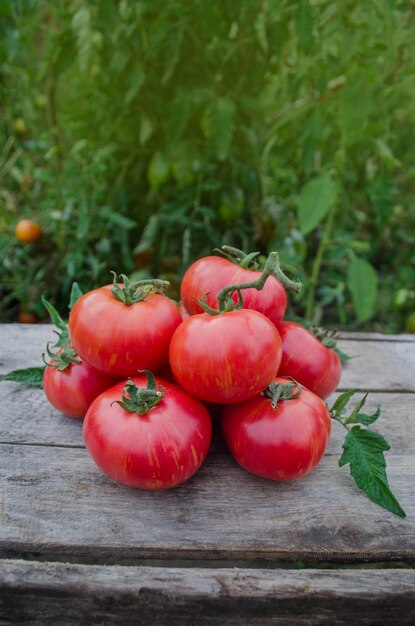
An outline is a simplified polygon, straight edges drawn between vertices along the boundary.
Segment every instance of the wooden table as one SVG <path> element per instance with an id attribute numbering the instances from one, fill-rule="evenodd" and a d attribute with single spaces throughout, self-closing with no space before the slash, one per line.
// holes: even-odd
<path id="1" fill-rule="evenodd" d="M 100 472 L 84 450 L 81 422 L 64 417 L 49 406 L 41 390 L 24 388 L 12 383 L 0 382 L 0 471 L 1 477 L 0 524 L 0 623 L 79 624 L 269 624 L 341 624 L 356 623 L 415 624 L 415 492 L 415 336 L 344 334 L 339 347 L 354 358 L 345 367 L 340 390 L 359 387 L 369 390 L 369 408 L 381 403 L 384 412 L 376 424 L 392 446 L 387 462 L 391 487 L 409 516 L 403 521 L 370 502 L 355 486 L 347 468 L 337 468 L 344 433 L 336 422 L 326 456 L 312 475 L 292 484 L 276 484 L 245 473 L 229 456 L 218 432 L 204 466 L 187 484 L 166 492 L 140 492 L 116 485 Z M 39 364 L 39 356 L 51 334 L 51 326 L 0 325 L 0 372 Z"/>

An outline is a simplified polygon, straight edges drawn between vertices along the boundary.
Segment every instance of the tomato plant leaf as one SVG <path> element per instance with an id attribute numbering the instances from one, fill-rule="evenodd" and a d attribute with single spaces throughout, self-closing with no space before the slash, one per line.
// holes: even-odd
<path id="1" fill-rule="evenodd" d="M 346 362 L 352 358 L 354 357 L 351 357 L 345 353 L 336 346 L 333 348 L 335 352 L 336 352 L 340 359 L 342 363 Z"/>
<path id="2" fill-rule="evenodd" d="M 379 417 L 381 412 L 381 408 L 380 405 L 377 405 L 377 408 L 374 414 L 370 415 L 362 413 L 358 413 L 355 417 L 355 422 L 357 422 L 367 426 L 371 424 L 376 421 Z"/>
<path id="3" fill-rule="evenodd" d="M 73 282 L 71 290 L 70 297 L 69 310 L 73 310 L 72 309 L 75 304 L 83 294 L 77 282 Z"/>
<path id="4" fill-rule="evenodd" d="M 329 174 L 325 174 L 313 179 L 305 184 L 300 192 L 298 203 L 298 217 L 300 230 L 304 234 L 308 234 L 318 225 L 335 203 L 337 198 L 337 186 Z"/>
<path id="5" fill-rule="evenodd" d="M 67 329 L 67 325 L 53 305 L 49 302 L 48 302 L 44 296 L 42 296 L 41 300 L 43 304 L 47 310 L 50 316 L 52 323 L 59 329 L 64 331 Z"/>
<path id="6" fill-rule="evenodd" d="M 338 397 L 331 409 L 331 413 L 332 413 L 339 417 L 343 414 L 347 404 L 352 396 L 356 394 L 359 390 L 355 388 L 354 390 L 350 390 L 343 393 Z"/>
<path id="7" fill-rule="evenodd" d="M 358 487 L 363 490 L 371 500 L 393 513 L 401 517 L 406 517 L 405 513 L 390 489 L 386 473 L 386 462 L 383 453 L 391 448 L 382 435 L 367 429 L 362 429 L 358 424 L 348 432 L 343 445 L 343 453 L 339 461 L 339 468 L 349 463 L 351 473 Z"/>
<path id="8" fill-rule="evenodd" d="M 45 370 L 45 366 L 40 367 L 32 367 L 23 369 L 15 370 L 3 375 L 0 375 L 0 381 L 11 381 L 26 384 L 24 385 L 42 388 L 43 386 L 43 375 Z"/>
<path id="9" fill-rule="evenodd" d="M 376 272 L 372 265 L 364 259 L 354 257 L 350 262 L 347 279 L 347 284 L 352 296 L 354 307 L 359 321 L 365 321 L 371 317 L 375 312 L 377 300 L 377 292 L 378 280 Z"/>

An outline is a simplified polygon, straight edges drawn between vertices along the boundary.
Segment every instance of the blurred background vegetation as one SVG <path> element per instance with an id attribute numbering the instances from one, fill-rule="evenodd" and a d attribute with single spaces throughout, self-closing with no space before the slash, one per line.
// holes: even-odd
<path id="1" fill-rule="evenodd" d="M 171 297 L 178 297 L 178 284 L 187 264 L 223 243 L 250 250 L 278 250 L 287 269 L 305 282 L 301 298 L 291 298 L 291 313 L 311 318 L 328 326 L 396 332 L 415 329 L 415 167 L 413 130 L 415 126 L 415 6 L 411 1 L 378 0 L 334 2 L 330 0 L 141 0 L 0 0 L 0 317 L 9 322 L 26 313 L 45 318 L 40 299 L 42 293 L 66 313 L 71 282 L 76 279 L 84 290 L 110 281 L 109 270 L 165 277 L 172 281 Z M 41 225 L 43 235 L 34 243 L 23 243 L 14 235 L 17 222 L 25 217 Z"/>

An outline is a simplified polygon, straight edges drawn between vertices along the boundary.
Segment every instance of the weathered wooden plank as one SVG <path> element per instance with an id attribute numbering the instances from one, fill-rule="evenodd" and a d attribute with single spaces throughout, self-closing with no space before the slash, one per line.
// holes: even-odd
<path id="1" fill-rule="evenodd" d="M 11 560 L 0 561 L 0 608 L 3 624 L 25 623 L 52 624 L 122 624 L 126 626 L 140 624 L 278 624 L 290 626 L 294 624 L 413 624 L 415 620 L 415 570 L 349 571 L 240 569 L 164 568 L 74 565 L 65 563 L 41 563 Z"/>
<path id="2" fill-rule="evenodd" d="M 404 333 L 391 335 L 378 332 L 354 332 L 340 330 L 338 333 L 339 339 L 352 339 L 358 341 L 366 340 L 373 341 L 394 341 L 415 342 L 415 334 Z"/>
<path id="3" fill-rule="evenodd" d="M 63 416 L 49 404 L 42 390 L 26 388 L 15 384 L 5 382 L 0 384 L 0 443 L 21 443 L 75 446 L 83 446 L 82 429 L 82 422 Z M 413 451 L 415 436 L 415 394 L 380 393 L 374 392 L 368 396 L 366 408 L 373 411 L 379 403 L 382 407 L 382 416 L 373 427 L 385 435 L 392 448 L 393 454 L 407 454 Z M 336 455 L 340 452 L 345 433 L 344 429 L 337 423 L 333 423 L 333 429 L 327 453 Z M 213 442 L 213 450 L 226 450 L 225 445 L 217 435 Z M 338 394 L 334 394 L 328 401 L 330 406 Z"/>
<path id="4" fill-rule="evenodd" d="M 4 445 L 0 449 L 1 513 L 0 536 L 0 556 L 13 558 L 29 554 L 61 560 L 67 556 L 86 562 L 132 563 L 137 559 L 264 559 L 274 561 L 415 561 L 415 459 L 411 456 L 388 456 L 390 484 L 408 514 L 408 519 L 401 520 L 372 503 L 357 490 L 346 469 L 338 470 L 336 456 L 327 456 L 312 474 L 299 481 L 287 484 L 269 482 L 251 475 L 239 468 L 228 454 L 212 453 L 202 468 L 188 483 L 167 492 L 141 492 L 118 486 L 101 474 L 83 449 Z"/>

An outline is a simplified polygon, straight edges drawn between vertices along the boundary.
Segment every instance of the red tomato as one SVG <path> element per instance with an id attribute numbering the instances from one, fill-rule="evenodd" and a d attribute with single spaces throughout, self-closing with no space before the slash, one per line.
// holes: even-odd
<path id="1" fill-rule="evenodd" d="M 276 408 L 272 408 L 272 400 L 263 395 L 259 395 L 245 402 L 225 408 L 222 419 L 222 426 L 225 439 L 230 450 L 235 459 L 243 468 L 256 475 L 276 481 L 291 480 L 304 476 L 318 464 L 325 451 L 331 431 L 331 421 L 328 408 L 320 398 L 313 393 L 303 388 L 298 398 L 294 399 L 279 401 Z M 275 383 L 288 383 L 285 379 L 278 377 Z"/>
<path id="2" fill-rule="evenodd" d="M 179 311 L 181 315 L 183 321 L 189 317 L 189 314 L 183 304 L 180 304 L 179 307 Z"/>
<path id="3" fill-rule="evenodd" d="M 278 370 L 282 354 L 280 337 L 275 327 L 269 319 L 257 312 L 242 309 L 217 315 L 203 314 L 194 316 L 184 321 L 177 329 L 171 341 L 169 355 L 171 369 L 178 383 L 195 396 L 210 403 L 229 404 L 242 401 L 254 396 L 265 388 L 274 378 Z"/>
<path id="4" fill-rule="evenodd" d="M 38 320 L 37 316 L 33 313 L 27 311 L 21 310 L 18 314 L 18 322 L 22 324 L 35 324 Z"/>
<path id="5" fill-rule="evenodd" d="M 41 236 L 43 232 L 42 228 L 36 223 L 31 220 L 25 219 L 21 219 L 17 224 L 15 228 L 15 235 L 18 240 L 23 243 L 32 243 L 38 240 Z"/>
<path id="6" fill-rule="evenodd" d="M 207 409 L 198 401 L 189 395 L 178 386 L 156 378 L 157 383 L 164 388 L 165 394 L 160 402 L 143 415 L 127 411 L 117 403 L 121 398 L 125 382 L 123 382 L 106 391 L 93 402 L 89 409 L 84 422 L 84 440 L 88 451 L 98 466 L 113 480 L 131 487 L 155 490 L 164 489 L 175 486 L 189 479 L 198 469 L 204 461 L 210 445 L 212 429 L 211 422 Z M 146 388 L 147 384 L 145 377 L 137 377 L 132 380 L 141 389 Z"/>
<path id="7" fill-rule="evenodd" d="M 127 305 L 116 298 L 112 293 L 112 284 L 84 294 L 74 305 L 69 318 L 69 332 L 72 344 L 82 359 L 101 371 L 118 376 L 127 376 L 136 374 L 138 370 L 148 369 L 156 371 L 168 362 L 168 351 L 170 340 L 175 330 L 182 320 L 178 308 L 175 303 L 165 296 L 157 294 L 148 295 L 144 300 Z"/>
<path id="8" fill-rule="evenodd" d="M 204 312 L 194 298 L 201 299 L 204 293 L 207 298 L 207 304 L 213 308 L 217 308 L 217 301 L 216 296 L 220 290 L 226 286 L 254 281 L 260 276 L 262 272 L 245 269 L 227 259 L 213 256 L 209 256 L 198 260 L 189 267 L 184 276 L 181 286 L 181 299 L 186 310 L 192 315 Z M 248 309 L 253 309 L 262 313 L 271 320 L 274 324 L 278 324 L 282 319 L 285 313 L 287 305 L 287 298 L 285 290 L 281 283 L 271 275 L 262 290 L 259 291 L 253 288 L 243 290 L 243 308 Z M 232 296 L 235 303 L 239 300 L 236 291 Z"/>
<path id="9" fill-rule="evenodd" d="M 330 395 L 338 386 L 341 376 L 342 370 L 340 358 L 332 348 L 328 348 L 308 330 L 299 324 L 289 321 L 278 324 L 278 330 L 281 336 L 283 351 L 282 359 L 278 374 L 282 376 L 288 376 L 293 378 L 308 389 L 324 399 Z"/>
<path id="10" fill-rule="evenodd" d="M 98 371 L 86 363 L 70 363 L 64 370 L 60 371 L 55 366 L 47 366 L 43 378 L 43 385 L 45 393 L 49 401 L 55 408 L 69 417 L 78 418 L 84 418 L 87 411 L 93 400 L 104 391 L 116 383 L 116 379 Z"/>

